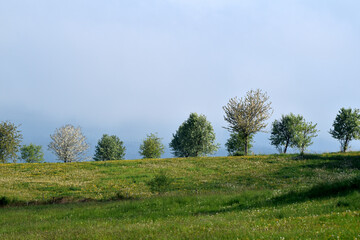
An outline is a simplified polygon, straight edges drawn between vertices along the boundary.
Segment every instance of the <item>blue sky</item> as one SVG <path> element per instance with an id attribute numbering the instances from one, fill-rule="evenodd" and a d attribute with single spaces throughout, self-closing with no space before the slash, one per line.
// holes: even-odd
<path id="1" fill-rule="evenodd" d="M 126 159 L 138 158 L 138 146 L 146 134 L 157 132 L 167 146 L 180 124 L 193 112 L 206 115 L 214 127 L 218 142 L 223 145 L 228 137 L 223 118 L 223 107 L 231 97 L 243 97 L 248 90 L 260 88 L 267 92 L 272 102 L 274 113 L 269 121 L 268 132 L 272 121 L 287 113 L 302 114 L 307 120 L 318 124 L 319 134 L 310 148 L 312 152 L 339 151 L 339 145 L 328 132 L 340 107 L 360 108 L 360 14 L 360 3 L 356 1 L 289 1 L 174 0 L 90 1 L 3 0 L 0 4 L 0 121 L 7 120 L 20 124 L 25 143 L 41 144 L 45 150 L 54 130 L 66 124 L 81 126 L 91 145 L 90 157 L 98 139 L 105 133 L 118 135 L 128 148 Z M 255 138 L 254 153 L 277 152 L 268 142 L 269 133 L 258 133 Z M 360 141 L 351 142 L 352 150 L 360 150 Z M 47 152 L 47 160 L 52 161 L 55 157 Z M 225 155 L 224 149 L 217 154 Z"/>

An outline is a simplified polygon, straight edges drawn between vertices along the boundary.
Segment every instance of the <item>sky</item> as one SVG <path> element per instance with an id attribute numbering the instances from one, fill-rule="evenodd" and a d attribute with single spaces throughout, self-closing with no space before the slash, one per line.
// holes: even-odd
<path id="1" fill-rule="evenodd" d="M 55 161 L 56 157 L 48 151 L 47 146 L 55 129 L 67 124 L 80 126 L 90 145 L 89 156 L 93 156 L 95 146 L 103 134 L 117 135 L 127 147 L 126 160 L 139 158 L 139 146 L 148 133 L 158 133 L 167 149 L 163 157 L 172 157 L 168 145 L 179 126 L 193 112 L 205 115 L 214 128 L 218 143 L 222 146 L 217 155 L 227 155 L 224 145 L 229 135 L 225 127 L 223 106 L 233 97 L 242 97 L 251 89 L 261 89 L 269 95 L 274 112 L 264 132 L 256 134 L 253 151 L 257 154 L 277 152 L 269 140 L 272 121 L 290 112 L 303 115 L 306 120 L 315 123 L 320 131 L 309 151 L 318 153 L 340 151 L 339 143 L 328 134 L 339 108 L 360 108 L 360 14 L 360 1 L 304 0 L 300 1 L 290 0 L 259 1 L 255 0 L 106 0 L 68 0 L 58 1 L 36 0 L 0 0 L 0 121 L 7 120 L 19 125 L 23 136 L 23 144 L 32 143 L 43 146 L 47 161 Z M 351 150 L 360 150 L 360 141 L 352 141 Z"/>

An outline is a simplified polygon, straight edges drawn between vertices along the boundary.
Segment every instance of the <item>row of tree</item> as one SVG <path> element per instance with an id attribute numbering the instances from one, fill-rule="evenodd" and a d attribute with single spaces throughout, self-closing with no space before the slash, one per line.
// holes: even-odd
<path id="1" fill-rule="evenodd" d="M 18 158 L 17 152 L 20 151 L 20 160 L 29 163 L 39 163 L 44 162 L 44 154 L 40 145 L 29 144 L 21 146 L 22 135 L 15 124 L 8 122 L 2 122 L 0 125 L 0 163 L 6 163 L 10 161 L 16 162 Z M 89 147 L 85 137 L 82 133 L 80 127 L 75 128 L 73 125 L 66 125 L 56 130 L 54 134 L 50 135 L 51 141 L 48 146 L 49 151 L 50 150 L 57 156 L 58 160 L 65 162 L 73 162 L 87 160 L 88 158 L 86 154 Z M 93 159 L 96 161 L 117 160 L 124 159 L 126 149 L 122 141 L 117 136 L 104 134 L 98 142 Z M 160 158 L 164 151 L 164 146 L 161 142 L 161 139 L 155 134 L 149 134 L 140 146 L 140 150 L 139 153 L 145 158 Z"/>
<path id="2" fill-rule="evenodd" d="M 252 146 L 253 138 L 256 133 L 265 129 L 267 125 L 266 121 L 271 117 L 273 111 L 267 94 L 259 89 L 249 91 L 244 98 L 232 98 L 223 109 L 225 113 L 224 119 L 229 125 L 225 128 L 230 131 L 230 137 L 225 145 L 230 155 L 248 155 Z M 215 134 L 212 126 L 205 116 L 191 113 L 188 119 L 180 125 L 169 145 L 175 157 L 196 157 L 215 153 L 219 149 L 219 144 L 215 143 Z M 303 116 L 290 113 L 273 122 L 271 130 L 270 142 L 282 153 L 286 153 L 289 148 L 297 148 L 302 155 L 312 143 L 312 139 L 317 136 L 318 131 L 315 124 L 306 121 Z M 51 140 L 48 147 L 61 161 L 66 162 L 80 161 L 87 159 L 86 152 L 89 147 L 84 136 L 81 131 L 80 127 L 75 128 L 71 125 L 66 125 L 58 129 L 50 136 Z M 0 162 L 4 163 L 9 161 L 18 159 L 17 152 L 21 152 L 20 158 L 26 162 L 40 162 L 44 161 L 41 147 L 33 144 L 21 146 L 22 136 L 17 126 L 7 121 L 0 124 Z M 358 109 L 350 109 L 341 108 L 334 121 L 333 126 L 329 133 L 340 142 L 342 153 L 348 150 L 350 141 L 354 139 L 360 139 L 360 114 Z M 97 144 L 93 159 L 97 161 L 114 160 L 124 159 L 126 149 L 123 143 L 117 136 L 104 134 Z M 149 134 L 140 146 L 139 153 L 145 158 L 160 158 L 165 148 L 157 134 Z"/>

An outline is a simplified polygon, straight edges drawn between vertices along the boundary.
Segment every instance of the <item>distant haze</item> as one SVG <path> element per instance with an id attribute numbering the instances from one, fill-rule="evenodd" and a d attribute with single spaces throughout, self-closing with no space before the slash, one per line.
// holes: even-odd
<path id="1" fill-rule="evenodd" d="M 217 140 L 223 147 L 216 155 L 227 155 L 223 145 L 230 134 L 224 129 L 223 108 L 231 97 L 243 97 L 248 90 L 259 88 L 267 92 L 272 102 L 274 113 L 266 130 L 270 130 L 271 122 L 290 112 L 303 115 L 307 121 L 317 122 L 320 133 L 309 150 L 313 152 L 339 151 L 339 145 L 328 132 L 340 107 L 360 108 L 360 1 L 310 0 L 299 1 L 285 0 L 274 1 L 238 0 L 157 0 L 109 1 L 76 0 L 52 1 L 41 0 L 27 1 L 12 0 L 0 2 L 0 121 L 8 120 L 20 125 L 25 143 L 41 144 L 46 151 L 46 161 L 55 161 L 55 156 L 48 152 L 49 135 L 65 124 L 80 126 L 92 147 L 88 154 L 93 157 L 95 144 L 104 133 L 117 135 L 127 146 L 126 159 L 139 158 L 138 147 L 147 134 L 157 132 L 167 147 L 178 127 L 193 112 L 206 115 L 214 127 Z M 269 133 L 260 133 L 255 136 L 254 153 L 268 153 L 277 151 L 269 142 Z M 360 141 L 353 141 L 351 150 L 360 150 Z M 168 149 L 164 157 L 172 157 Z"/>

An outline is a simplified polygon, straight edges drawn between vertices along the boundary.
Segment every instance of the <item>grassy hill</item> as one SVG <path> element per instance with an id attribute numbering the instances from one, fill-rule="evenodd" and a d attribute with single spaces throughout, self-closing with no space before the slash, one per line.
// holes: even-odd
<path id="1" fill-rule="evenodd" d="M 242 157 L 213 157 L 178 159 L 134 160 L 101 162 L 26 164 L 0 164 L 0 214 L 0 239 L 116 239 L 120 238 L 135 239 L 247 239 L 297 239 L 315 239 L 360 238 L 360 152 L 342 154 L 307 155 L 303 158 L 296 155 L 273 155 Z M 148 183 L 163 172 L 171 181 L 163 193 L 152 192 Z"/>

